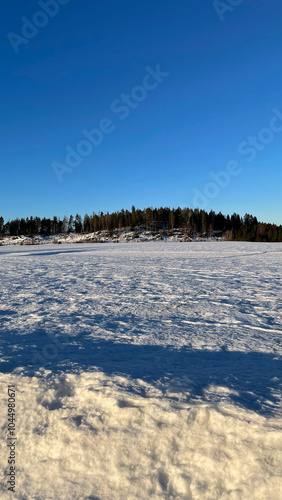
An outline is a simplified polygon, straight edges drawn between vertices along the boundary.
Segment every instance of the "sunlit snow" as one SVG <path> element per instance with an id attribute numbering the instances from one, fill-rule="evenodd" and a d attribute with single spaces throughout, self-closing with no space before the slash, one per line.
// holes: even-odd
<path id="1" fill-rule="evenodd" d="M 1 498 L 9 500 L 6 483 L 8 453 L 6 449 L 7 421 L 7 384 L 16 383 L 17 474 L 15 499 L 24 500 L 136 500 L 177 500 L 282 500 L 282 407 L 281 288 L 282 244 L 227 242 L 146 242 L 148 243 L 44 245 L 24 247 L 4 246 L 0 248 L 1 303 L 0 308 L 1 341 L 0 348 L 1 422 Z"/>

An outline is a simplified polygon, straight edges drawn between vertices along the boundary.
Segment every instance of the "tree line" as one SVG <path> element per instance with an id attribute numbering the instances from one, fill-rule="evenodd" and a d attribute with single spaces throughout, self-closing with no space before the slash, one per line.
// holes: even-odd
<path id="1" fill-rule="evenodd" d="M 260 222 L 249 213 L 242 217 L 238 214 L 224 216 L 221 212 L 217 213 L 213 211 L 208 212 L 199 209 L 181 208 L 170 208 L 166 207 L 138 209 L 132 206 L 131 210 L 122 210 L 111 213 L 105 213 L 101 212 L 90 215 L 86 214 L 82 217 L 78 214 L 61 219 L 55 216 L 51 219 L 38 217 L 18 218 L 6 222 L 0 216 L 0 237 L 21 235 L 32 237 L 37 235 L 48 236 L 59 234 L 82 233 L 88 233 L 106 230 L 111 233 L 115 230 L 129 228 L 133 230 L 142 229 L 170 234 L 175 230 L 180 230 L 192 237 L 196 235 L 205 236 L 213 236 L 220 235 L 225 236 L 227 240 L 273 242 L 282 242 L 282 226 Z"/>

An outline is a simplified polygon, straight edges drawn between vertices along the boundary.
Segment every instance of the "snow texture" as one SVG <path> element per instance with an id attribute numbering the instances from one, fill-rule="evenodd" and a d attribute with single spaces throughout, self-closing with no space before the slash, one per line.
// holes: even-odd
<path id="1" fill-rule="evenodd" d="M 1 300 L 0 309 L 1 340 L 0 349 L 1 371 L 0 375 L 1 395 L 0 431 L 1 459 L 0 494 L 4 500 L 11 498 L 7 490 L 7 384 L 16 384 L 17 469 L 15 498 L 21 500 L 125 500 L 177 500 L 282 500 L 282 415 L 281 282 L 282 244 L 222 242 L 150 242 L 141 243 L 94 245 L 3 246 L 0 250 Z"/>

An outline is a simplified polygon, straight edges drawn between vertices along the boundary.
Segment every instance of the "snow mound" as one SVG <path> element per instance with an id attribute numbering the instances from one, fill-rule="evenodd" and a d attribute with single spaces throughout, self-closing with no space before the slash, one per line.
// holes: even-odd
<path id="1" fill-rule="evenodd" d="M 54 376 L 50 371 L 42 371 L 32 378 L 17 375 L 12 378 L 17 387 L 17 474 L 16 499 L 65 500 L 98 499 L 102 500 L 169 499 L 213 500 L 280 499 L 282 489 L 282 419 L 270 420 L 231 405 L 214 405 L 174 403 L 163 397 L 160 391 L 141 380 L 132 380 L 119 376 L 109 377 L 99 371 L 87 373 Z M 2 452 L 1 499 L 10 499 L 5 486 L 7 453 Z M 6 384 L 11 383 L 11 376 L 1 375 L 1 408 L 5 407 Z M 1 443 L 5 443 L 5 415 L 1 414 Z"/>

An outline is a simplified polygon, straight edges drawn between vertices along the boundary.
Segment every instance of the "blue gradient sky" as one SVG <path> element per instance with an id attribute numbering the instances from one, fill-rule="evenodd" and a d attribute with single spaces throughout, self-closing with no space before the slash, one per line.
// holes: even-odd
<path id="1" fill-rule="evenodd" d="M 274 108 L 282 113 L 282 0 L 244 0 L 232 11 L 226 11 L 221 22 L 211 0 L 173 2 L 164 0 L 105 0 L 98 2 L 72 0 L 61 6 L 59 12 L 26 43 L 19 45 L 17 55 L 6 35 L 10 32 L 21 35 L 23 15 L 30 20 L 41 9 L 35 0 L 14 0 L 3 4 L 0 21 L 1 33 L 1 179 L 0 214 L 7 220 L 14 217 L 66 215 L 118 210 L 122 208 L 153 206 L 195 206 L 195 189 L 204 194 L 208 182 L 213 182 L 209 173 L 225 170 L 228 161 L 238 161 L 240 173 L 231 177 L 226 187 L 219 187 L 215 197 L 198 204 L 201 208 L 229 213 L 251 213 L 263 221 L 282 224 L 282 131 L 275 133 L 250 162 L 251 154 L 239 155 L 238 146 L 270 125 Z M 65 163 L 67 144 L 73 148 L 83 139 L 82 130 L 97 128 L 103 118 L 111 119 L 115 129 L 74 169 L 59 182 L 51 165 L 55 161 Z M 147 67 L 157 68 L 170 74 L 123 120 L 111 110 L 111 103 L 142 83 Z M 282 124 L 277 118 L 276 127 Z"/>

